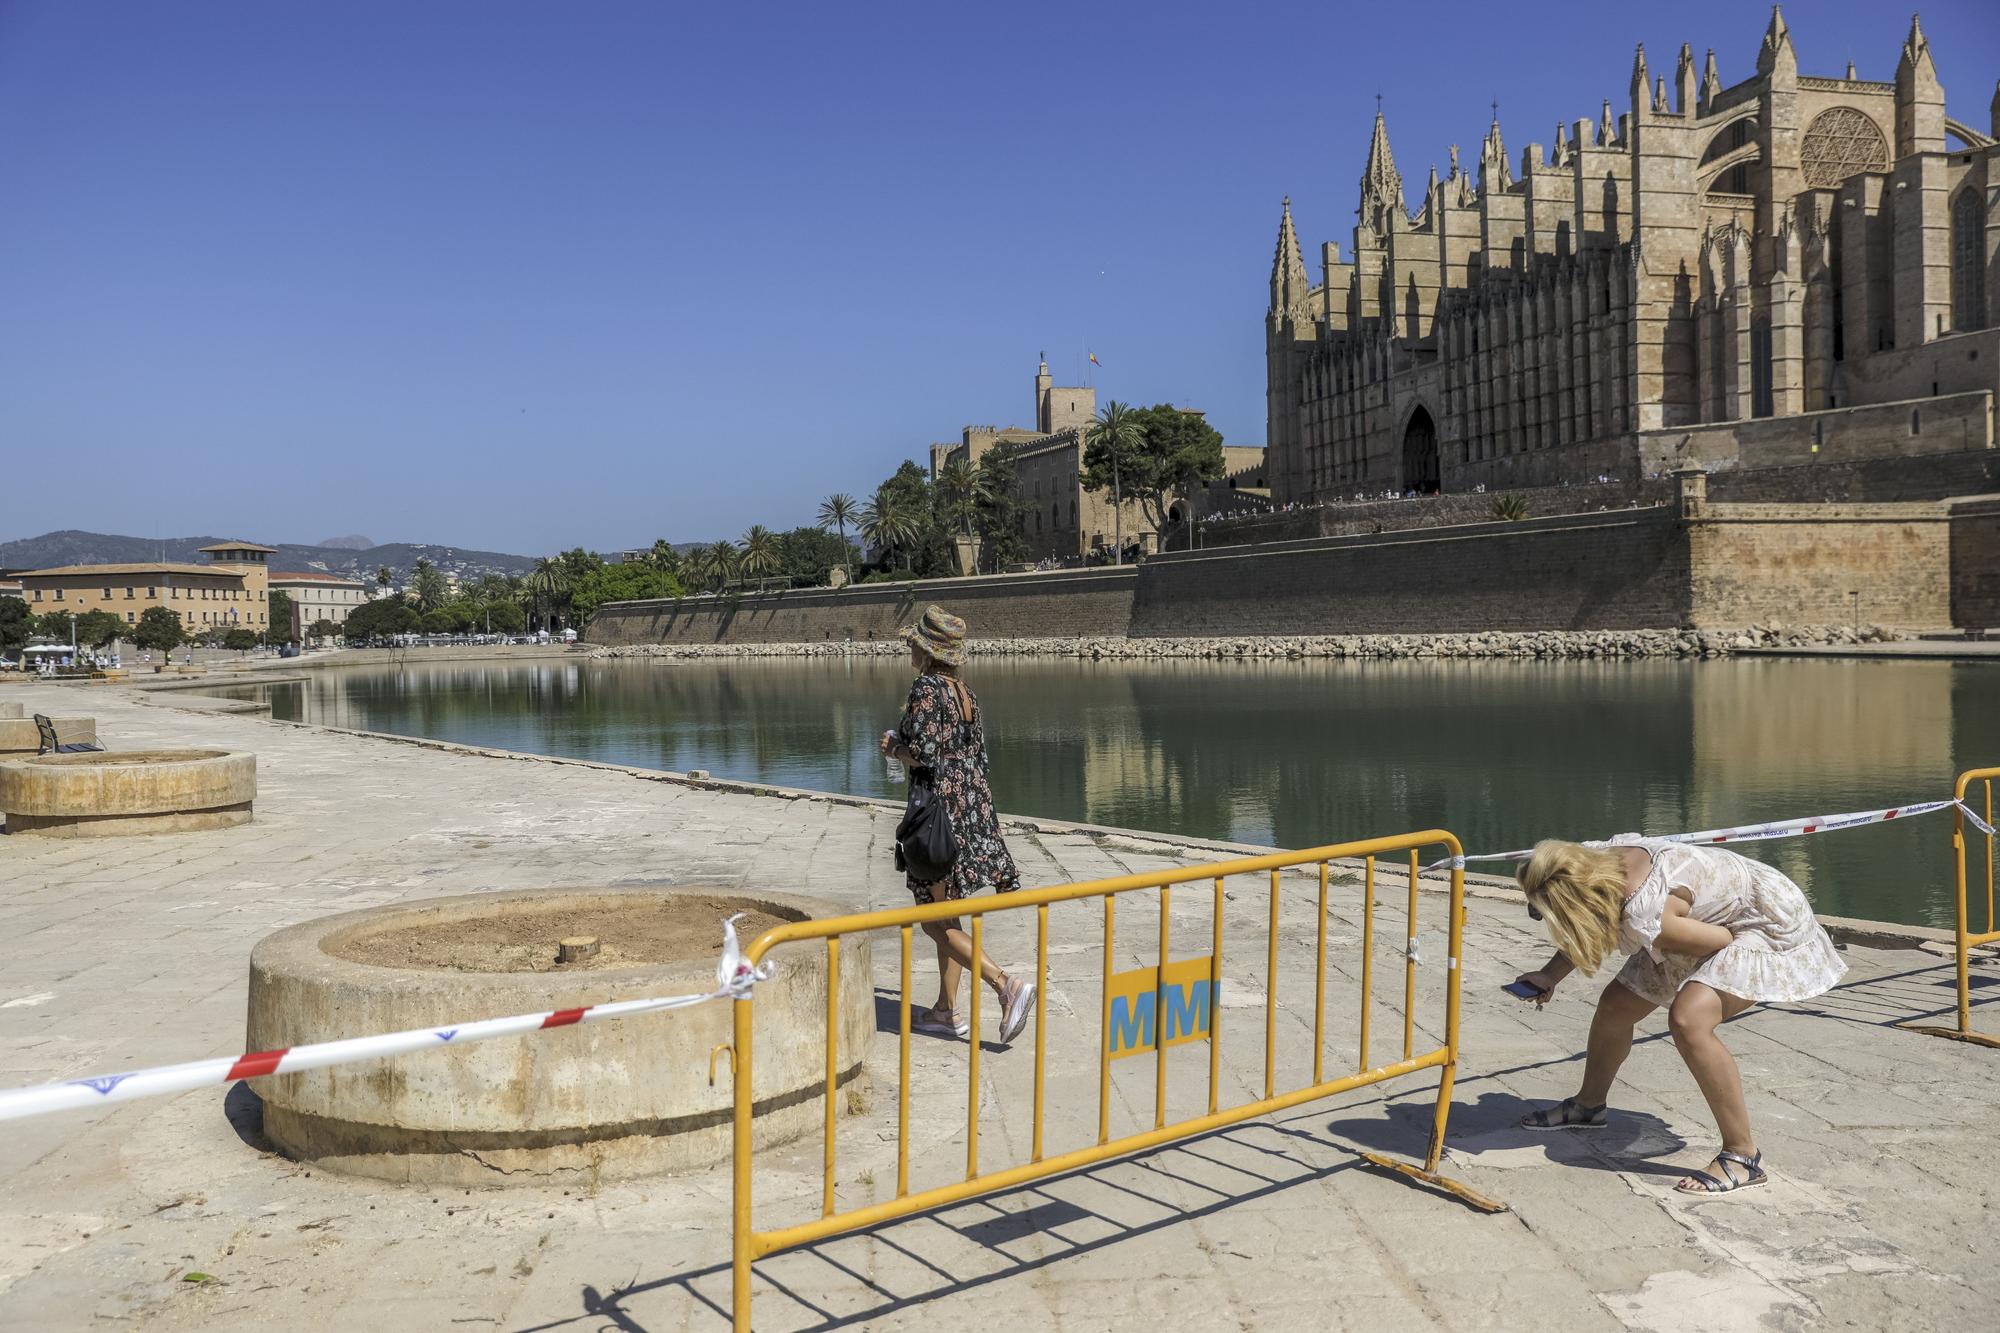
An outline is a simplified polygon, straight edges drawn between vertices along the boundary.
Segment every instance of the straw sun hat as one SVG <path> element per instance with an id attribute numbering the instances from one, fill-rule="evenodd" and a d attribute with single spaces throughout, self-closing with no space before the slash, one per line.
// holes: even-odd
<path id="1" fill-rule="evenodd" d="M 952 666 L 962 666 L 965 660 L 966 625 L 964 620 L 948 613 L 934 605 L 927 607 L 919 622 L 902 630 L 901 635 L 905 642 L 920 648 L 936 661 Z"/>

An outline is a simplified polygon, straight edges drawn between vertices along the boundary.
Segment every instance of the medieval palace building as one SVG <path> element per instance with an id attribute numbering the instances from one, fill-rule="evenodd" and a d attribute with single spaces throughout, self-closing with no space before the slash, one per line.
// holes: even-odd
<path id="1" fill-rule="evenodd" d="M 1310 281 L 1287 200 L 1278 235 L 1267 322 L 1268 470 L 1279 502 L 1542 485 L 1659 475 L 1691 466 L 1727 470 L 1924 452 L 1942 432 L 1963 448 L 1990 445 L 2000 351 L 2000 92 L 1983 133 L 1949 115 L 1925 33 L 1914 19 L 1892 82 L 1803 75 L 1785 19 L 1774 10 L 1751 77 L 1725 87 L 1713 52 L 1699 65 L 1688 46 L 1656 81 L 1642 47 L 1631 70 L 1629 110 L 1575 121 L 1510 161 L 1496 120 L 1470 166 L 1452 149 L 1448 174 L 1432 169 L 1413 214 L 1378 110 L 1349 253 L 1322 246 L 1320 283 Z"/>

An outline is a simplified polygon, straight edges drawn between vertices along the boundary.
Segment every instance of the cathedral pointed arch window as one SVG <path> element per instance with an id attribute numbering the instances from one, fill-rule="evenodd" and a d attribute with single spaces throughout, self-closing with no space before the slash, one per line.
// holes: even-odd
<path id="1" fill-rule="evenodd" d="M 1835 107 L 1816 116 L 1807 129 L 1801 145 L 1800 156 L 1806 184 L 1814 188 L 1833 188 L 1851 176 L 1863 172 L 1885 172 L 1889 166 L 1887 145 L 1881 130 L 1869 116 L 1851 107 Z"/>
<path id="2" fill-rule="evenodd" d="M 1974 186 L 1962 189 L 1951 207 L 1952 326 L 1954 330 L 1962 332 L 1984 328 L 1987 322 L 1986 301 L 1985 211 L 1980 189 Z"/>

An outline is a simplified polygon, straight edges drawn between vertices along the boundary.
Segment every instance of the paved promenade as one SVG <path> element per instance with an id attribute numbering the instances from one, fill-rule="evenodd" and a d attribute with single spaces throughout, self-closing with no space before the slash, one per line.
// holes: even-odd
<path id="1" fill-rule="evenodd" d="M 1896 1031 L 1898 1019 L 1942 1020 L 1952 998 L 1949 960 L 1921 949 L 1847 948 L 1848 984 L 1820 1002 L 1752 1013 L 1727 1027 L 1775 1183 L 1707 1202 L 1674 1196 L 1673 1179 L 1714 1151 L 1705 1109 L 1657 1017 L 1645 1024 L 1605 1132 L 1531 1135 L 1511 1127 L 1527 1105 L 1573 1092 L 1593 987 L 1579 981 L 1538 1014 L 1497 989 L 1547 952 L 1517 904 L 1474 899 L 1465 960 L 1465 1037 L 1446 1172 L 1513 1207 L 1491 1217 L 1358 1164 L 1354 1149 L 1420 1155 L 1434 1079 L 1393 1082 L 1156 1152 L 760 1262 L 756 1327 L 1276 1328 L 1734 1331 L 1819 1328 L 1973 1329 L 2000 1326 L 2000 1052 Z M 224 832 L 95 841 L 0 839 L 0 1084 L 8 1086 L 240 1051 L 249 949 L 270 931 L 332 912 L 465 891 L 559 885 L 738 885 L 818 894 L 854 909 L 908 902 L 888 862 L 893 813 L 865 805 L 718 791 L 580 763 L 502 758 L 197 711 L 109 689 L 0 688 L 0 700 L 93 715 L 112 748 L 196 744 L 255 750 L 261 775 L 255 823 Z M 728 1170 L 579 1189 L 426 1190 L 330 1176 L 263 1150 L 256 1098 L 240 1086 L 7 1124 L 0 1138 L 0 1327 L 325 1330 L 714 1330 L 728 1327 Z M 1314 889 L 1304 877 L 1284 882 L 1278 985 L 1263 991 L 1264 887 L 1232 881 L 1223 1006 L 1225 1099 L 1261 1092 L 1263 1005 L 1278 1006 L 1281 1086 L 1311 1061 Z M 1045 828 L 1011 835 L 1028 881 L 1043 884 L 1212 861 L 1217 853 L 1144 837 Z M 915 1040 L 913 1180 L 921 1187 L 963 1174 L 965 1045 Z M 839 1192 L 843 1208 L 894 1190 L 894 1032 L 879 1035 L 857 1113 L 841 1122 Z M 1078 1053 L 1095 1042 L 1101 915 L 1052 913 L 1050 1029 Z M 1027 1159 L 1030 1052 L 1026 1043 L 982 1057 L 982 1166 Z M 1337 883 L 1329 928 L 1328 1065 L 1351 1068 L 1360 960 L 1359 893 Z M 768 1227 L 818 1215 L 818 1136 L 758 1157 L 759 1223 Z M 1374 1060 L 1400 1055 L 1402 880 L 1385 874 L 1378 907 Z M 1095 1141 L 1097 1068 L 1088 1054 L 1050 1060 L 1049 1151 Z M 1445 899 L 1423 893 L 1418 1049 L 1440 1031 Z M 1118 1065 L 1112 1131 L 1152 1126 L 1152 1060 Z M 1154 905 L 1121 906 L 1118 968 L 1152 963 Z M 1206 953 L 1207 894 L 1174 895 L 1175 952 Z M 1173 1114 L 1203 1098 L 1204 1055 L 1176 1051 Z M 1032 960 L 1032 922 L 995 924 L 988 945 L 1005 963 Z M 876 946 L 881 1005 L 893 1016 L 895 947 Z M 1982 996 L 2000 995 L 2000 964 L 1981 962 Z M 1986 1000 L 1981 1025 L 2000 1030 L 2000 1003 Z"/>

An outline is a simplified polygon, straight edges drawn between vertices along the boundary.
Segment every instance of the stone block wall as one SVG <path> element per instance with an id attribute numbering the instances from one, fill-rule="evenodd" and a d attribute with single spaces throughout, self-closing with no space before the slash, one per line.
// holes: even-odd
<path id="1" fill-rule="evenodd" d="M 1950 574 L 1952 623 L 1962 628 L 2000 629 L 2000 494 L 1977 496 L 1959 502 L 1951 508 Z"/>
<path id="2" fill-rule="evenodd" d="M 1136 570 L 1130 566 L 1062 572 L 874 584 L 727 597 L 692 597 L 607 604 L 601 608 L 584 637 L 591 643 L 620 646 L 642 644 L 799 643 L 893 638 L 933 601 L 967 620 L 971 633 L 981 637 L 1121 637 L 1128 634 Z"/>
<path id="3" fill-rule="evenodd" d="M 1777 622 L 1796 625 L 1877 624 L 1920 629 L 1947 627 L 1951 622 L 1951 528 L 1948 508 L 1937 503 L 1822 505 L 1699 504 L 1686 529 L 1690 581 L 1688 622 L 1702 628 Z"/>
<path id="4" fill-rule="evenodd" d="M 1203 548 L 1377 533 L 1452 525 L 1476 524 L 1490 521 L 1493 503 L 1504 494 L 1518 494 L 1535 518 L 1664 504 L 1673 497 L 1671 479 L 1634 480 L 1600 484 L 1540 487 L 1516 491 L 1495 490 L 1484 493 L 1456 493 L 1317 506 L 1211 525 L 1202 530 Z"/>
<path id="5" fill-rule="evenodd" d="M 1729 421 L 1642 433 L 1639 444 L 1639 468 L 1644 475 L 1665 474 L 1690 466 L 1718 473 L 1741 469 L 1770 469 L 1874 459 L 1886 460 L 1990 449 L 1993 442 L 1993 393 L 1978 391 L 1810 413 L 1795 417 Z"/>
<path id="6" fill-rule="evenodd" d="M 1680 625 L 1686 620 L 1687 550 L 1672 508 L 1654 508 L 1307 541 L 1260 547 L 1153 557 L 1141 569 L 1132 617 L 1133 637 L 1284 635 L 1556 629 L 1614 629 Z"/>

